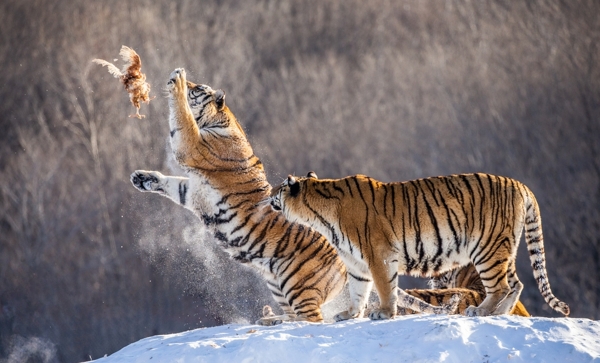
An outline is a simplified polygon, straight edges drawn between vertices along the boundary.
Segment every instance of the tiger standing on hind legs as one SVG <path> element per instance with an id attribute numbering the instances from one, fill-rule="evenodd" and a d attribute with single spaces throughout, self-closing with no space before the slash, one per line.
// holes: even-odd
<path id="1" fill-rule="evenodd" d="M 185 169 L 186 177 L 166 176 L 156 171 L 137 170 L 131 176 L 131 182 L 139 191 L 159 193 L 195 213 L 213 232 L 215 237 L 232 258 L 257 270 L 265 279 L 274 299 L 283 310 L 284 315 L 262 317 L 256 324 L 273 325 L 287 320 L 317 322 L 323 321 L 321 306 L 339 294 L 346 282 L 346 269 L 336 252 L 321 234 L 300 224 L 289 223 L 282 214 L 273 212 L 269 205 L 258 203 L 268 197 L 271 187 L 267 181 L 262 164 L 254 154 L 240 125 L 225 103 L 225 95 L 223 91 L 187 82 L 184 69 L 176 69 L 171 75 L 167 85 L 168 99 L 170 112 L 169 121 L 172 150 L 178 163 Z"/>
<path id="2" fill-rule="evenodd" d="M 485 288 L 486 296 L 481 305 L 468 307 L 465 312 L 467 316 L 481 316 L 507 314 L 515 307 L 523 287 L 516 274 L 515 259 L 519 240 L 523 229 L 533 271 L 540 291 L 548 304 L 555 310 L 565 315 L 569 315 L 569 306 L 552 295 L 546 271 L 540 212 L 534 195 L 525 185 L 513 179 L 485 174 L 470 174 L 435 177 L 396 183 L 383 183 L 363 175 L 352 176 L 340 179 L 318 179 L 312 171 L 305 177 L 289 176 L 281 185 L 273 189 L 270 200 L 274 209 L 281 210 L 291 220 L 311 226 L 324 234 L 337 249 L 346 264 L 350 276 L 372 277 L 382 306 L 370 313 L 370 319 L 388 319 L 397 314 L 397 293 L 404 291 L 397 287 L 397 274 L 427 277 L 436 276 L 473 262 Z M 365 295 L 371 286 L 364 285 L 352 288 L 354 280 L 350 279 L 350 290 Z"/>
<path id="3" fill-rule="evenodd" d="M 281 316 L 273 316 L 269 313 L 257 322 L 266 326 L 288 320 L 322 322 L 321 306 L 339 294 L 346 282 L 346 268 L 336 252 L 323 235 L 306 226 L 288 221 L 283 214 L 272 210 L 269 204 L 263 202 L 270 197 L 271 188 L 259 158 L 255 156 L 242 128 L 225 103 L 225 92 L 187 81 L 184 69 L 176 69 L 171 75 L 167 85 L 170 114 L 169 121 L 172 150 L 177 161 L 186 171 L 187 177 L 166 176 L 156 171 L 138 170 L 131 175 L 131 182 L 139 191 L 159 193 L 195 213 L 202 221 L 213 229 L 215 237 L 233 258 L 256 269 L 266 280 L 271 293 L 285 314 Z M 409 295 L 406 306 L 423 312 L 446 313 L 454 310 L 459 300 L 455 297 L 448 306 L 431 306 Z M 350 311 L 353 317 L 362 317 L 366 305 L 352 300 Z"/>

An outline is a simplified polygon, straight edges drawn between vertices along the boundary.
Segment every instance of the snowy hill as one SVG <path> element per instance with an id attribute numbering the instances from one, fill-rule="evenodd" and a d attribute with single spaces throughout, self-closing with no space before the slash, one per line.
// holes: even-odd
<path id="1" fill-rule="evenodd" d="M 600 322 L 576 318 L 525 318 L 513 316 L 474 318 L 452 316 L 412 315 L 385 321 L 372 321 L 365 319 L 328 324 L 288 323 L 271 327 L 234 324 L 195 330 L 177 334 L 150 337 L 136 342 L 109 356 L 95 361 L 101 363 L 148 362 L 156 363 L 165 362 L 341 362 L 532 362 L 600 362 Z"/>

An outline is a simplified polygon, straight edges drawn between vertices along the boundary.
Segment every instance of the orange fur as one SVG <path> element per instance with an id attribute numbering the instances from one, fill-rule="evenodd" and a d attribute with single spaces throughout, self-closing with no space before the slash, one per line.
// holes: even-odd
<path id="1" fill-rule="evenodd" d="M 531 190 L 521 183 L 513 179 L 481 173 L 434 177 L 395 183 L 383 183 L 363 175 L 352 176 L 339 179 L 318 179 L 312 171 L 307 177 L 290 177 L 271 192 L 271 202 L 274 208 L 281 209 L 290 220 L 311 226 L 327 236 L 347 265 L 349 275 L 359 277 L 349 283 L 355 285 L 356 295 L 367 296 L 372 285 L 361 283 L 372 279 L 382 305 L 370 313 L 371 319 L 384 319 L 393 317 L 397 310 L 398 293 L 407 293 L 397 287 L 397 274 L 408 274 L 426 277 L 436 276 L 470 263 L 474 264 L 486 292 L 480 304 L 467 307 L 465 315 L 478 316 L 508 314 L 516 307 L 523 286 L 516 274 L 515 258 L 519 240 L 523 230 L 533 272 L 542 296 L 553 309 L 565 315 L 569 315 L 569 306 L 552 295 L 546 272 L 543 239 L 539 207 Z"/>
<path id="2" fill-rule="evenodd" d="M 236 118 L 225 103 L 225 93 L 205 85 L 198 85 L 187 81 L 184 69 L 177 69 L 172 73 L 167 85 L 170 112 L 169 119 L 171 148 L 177 161 L 186 172 L 186 177 L 165 176 L 158 172 L 139 170 L 132 174 L 131 181 L 138 190 L 160 193 L 195 213 L 213 232 L 216 240 L 234 259 L 254 269 L 264 277 L 268 287 L 284 314 L 279 316 L 273 314 L 271 308 L 264 308 L 262 316 L 257 323 L 264 325 L 278 324 L 285 320 L 323 322 L 321 306 L 339 294 L 347 281 L 346 268 L 334 249 L 320 233 L 300 224 L 291 223 L 280 213 L 274 211 L 264 200 L 268 198 L 271 188 L 260 160 L 253 152 L 252 148 Z"/>

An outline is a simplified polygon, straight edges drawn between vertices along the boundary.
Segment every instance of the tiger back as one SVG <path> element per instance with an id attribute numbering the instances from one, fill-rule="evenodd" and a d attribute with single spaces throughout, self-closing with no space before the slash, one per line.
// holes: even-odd
<path id="1" fill-rule="evenodd" d="M 387 319 L 396 315 L 398 294 L 397 279 L 398 273 L 431 278 L 473 262 L 487 294 L 478 306 L 470 306 L 464 311 L 467 316 L 479 316 L 509 314 L 516 305 L 523 287 L 516 274 L 515 259 L 521 233 L 525 229 L 525 239 L 538 288 L 548 304 L 555 310 L 565 315 L 569 315 L 569 307 L 553 295 L 547 278 L 540 212 L 533 193 L 523 184 L 513 179 L 481 173 L 444 176 L 392 183 L 383 183 L 363 175 L 358 175 L 337 179 L 318 179 L 312 171 L 305 177 L 290 176 L 271 193 L 271 203 L 274 209 L 281 210 L 290 220 L 311 226 L 324 234 L 337 249 L 348 269 L 351 295 L 365 297 L 374 283 L 381 305 L 370 313 L 370 319 Z"/>

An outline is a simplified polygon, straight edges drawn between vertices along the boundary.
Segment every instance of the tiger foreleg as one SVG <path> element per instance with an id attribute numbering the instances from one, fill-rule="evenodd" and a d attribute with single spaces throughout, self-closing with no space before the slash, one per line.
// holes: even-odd
<path id="1" fill-rule="evenodd" d="M 379 296 L 380 304 L 379 308 L 373 309 L 369 314 L 369 318 L 372 320 L 381 320 L 393 318 L 397 312 L 397 303 L 398 297 L 397 292 L 398 272 L 398 261 L 394 259 L 381 259 L 372 262 L 371 271 L 373 278 L 375 287 Z"/>
<path id="2" fill-rule="evenodd" d="M 135 172 L 131 174 L 130 179 L 135 188 L 143 192 L 151 192 L 160 194 L 167 197 L 177 204 L 181 205 L 185 207 L 188 203 L 189 178 L 172 176 L 166 176 L 157 171 L 136 170 Z"/>
<path id="3" fill-rule="evenodd" d="M 348 287 L 349 285 L 350 306 L 348 310 L 339 313 L 334 316 L 334 321 L 341 321 L 356 318 L 362 318 L 373 284 L 371 277 L 363 277 L 361 274 L 354 272 L 348 272 L 349 280 Z"/>
<path id="4" fill-rule="evenodd" d="M 201 145 L 201 140 L 198 127 L 188 103 L 187 97 L 188 91 L 186 79 L 186 74 L 184 68 L 176 68 L 170 75 L 166 89 L 169 95 L 169 107 L 170 111 L 169 120 L 171 140 L 171 146 L 175 157 L 179 164 L 189 167 L 196 167 L 197 161 L 203 159 L 203 157 L 198 146 Z"/>
<path id="5" fill-rule="evenodd" d="M 263 308 L 263 317 L 254 322 L 258 325 L 269 326 L 276 325 L 280 324 L 284 322 L 293 322 L 306 321 L 316 323 L 322 323 L 323 319 L 319 308 L 317 312 L 313 311 L 309 314 L 297 314 L 292 311 L 290 307 L 286 304 L 287 308 L 284 306 L 284 314 L 280 315 L 275 315 L 272 310 L 268 305 Z"/>

